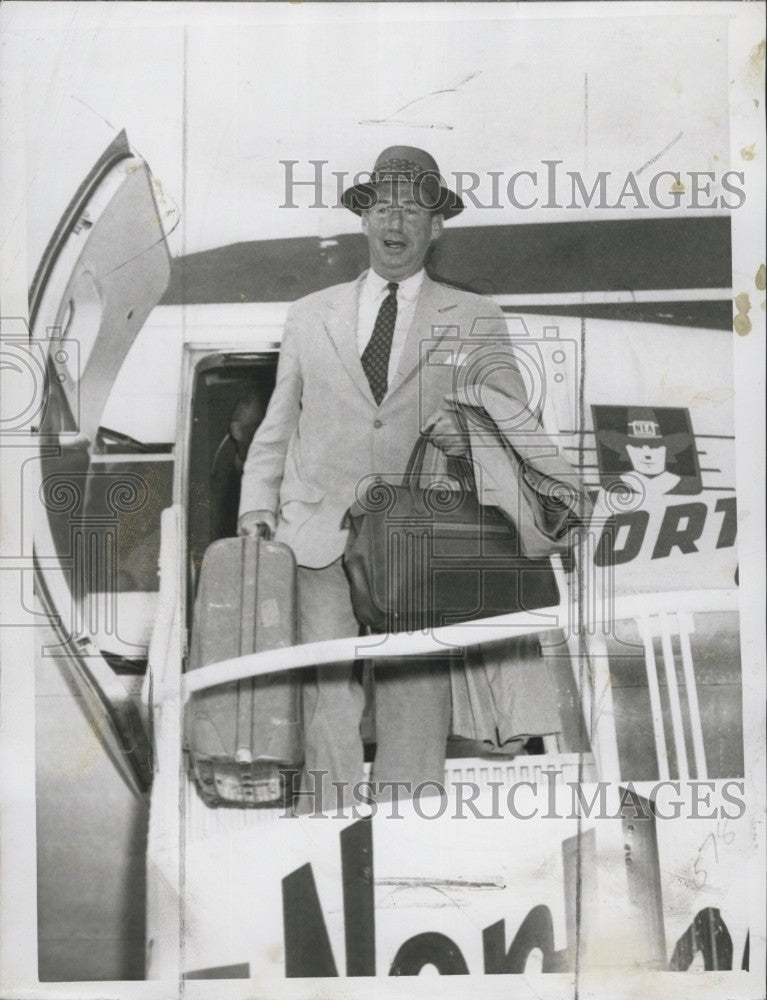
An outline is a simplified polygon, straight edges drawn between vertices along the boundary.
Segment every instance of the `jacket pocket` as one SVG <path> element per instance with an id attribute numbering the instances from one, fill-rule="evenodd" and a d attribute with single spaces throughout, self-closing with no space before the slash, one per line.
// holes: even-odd
<path id="1" fill-rule="evenodd" d="M 294 501 L 309 503 L 318 503 L 324 498 L 326 491 L 322 488 L 310 482 L 303 480 L 294 479 L 287 482 L 283 481 L 282 487 L 280 493 L 280 505 L 283 506 Z"/>

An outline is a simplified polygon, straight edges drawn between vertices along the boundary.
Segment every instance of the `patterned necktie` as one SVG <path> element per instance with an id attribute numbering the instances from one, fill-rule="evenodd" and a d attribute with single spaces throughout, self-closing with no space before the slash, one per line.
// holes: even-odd
<path id="1" fill-rule="evenodd" d="M 376 402 L 379 406 L 386 393 L 388 385 L 388 370 L 392 339 L 397 315 L 397 294 L 398 282 L 388 282 L 388 292 L 379 309 L 372 335 L 361 356 L 361 362 Z"/>

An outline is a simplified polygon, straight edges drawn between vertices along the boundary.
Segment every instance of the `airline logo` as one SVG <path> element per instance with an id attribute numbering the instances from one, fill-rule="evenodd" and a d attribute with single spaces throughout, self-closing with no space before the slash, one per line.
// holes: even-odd
<path id="1" fill-rule="evenodd" d="M 653 489 L 653 480 L 662 477 L 657 492 L 680 494 L 699 494 L 702 488 L 701 473 L 689 411 L 684 408 L 665 408 L 592 406 L 600 480 L 604 489 L 619 488 L 621 484 L 639 493 Z"/>
<path id="2" fill-rule="evenodd" d="M 729 435 L 696 435 L 688 408 L 595 405 L 591 407 L 599 481 L 592 524 L 593 560 L 596 566 L 614 568 L 616 593 L 696 589 L 703 585 L 728 589 L 737 583 L 737 557 L 736 553 L 737 507 L 733 481 L 734 459 Z"/>

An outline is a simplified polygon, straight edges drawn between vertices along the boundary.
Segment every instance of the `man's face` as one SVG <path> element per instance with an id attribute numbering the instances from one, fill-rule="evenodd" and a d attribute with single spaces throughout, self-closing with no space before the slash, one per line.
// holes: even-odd
<path id="1" fill-rule="evenodd" d="M 421 270 L 429 245 L 438 239 L 442 232 L 443 220 L 441 215 L 433 215 L 430 210 L 419 205 L 413 197 L 411 184 L 402 182 L 382 184 L 377 190 L 377 204 L 362 214 L 362 228 L 368 238 L 371 267 L 382 277 L 390 281 L 402 281 Z"/>
<path id="2" fill-rule="evenodd" d="M 230 435 L 236 443 L 238 456 L 244 461 L 247 456 L 248 450 L 253 437 L 264 415 L 263 406 L 257 401 L 239 404 L 232 415 L 230 423 Z"/>
<path id="3" fill-rule="evenodd" d="M 634 470 L 646 476 L 655 476 L 665 471 L 667 450 L 665 445 L 655 446 L 646 445 L 640 446 L 626 444 L 626 449 Z"/>

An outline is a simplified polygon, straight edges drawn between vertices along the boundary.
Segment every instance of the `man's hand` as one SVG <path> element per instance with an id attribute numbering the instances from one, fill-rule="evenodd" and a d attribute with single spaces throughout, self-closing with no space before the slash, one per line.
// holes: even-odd
<path id="1" fill-rule="evenodd" d="M 271 511 L 265 510 L 258 510 L 254 511 L 249 511 L 240 516 L 238 523 L 238 536 L 250 536 L 255 535 L 267 538 L 271 538 L 276 530 L 276 517 Z"/>
<path id="2" fill-rule="evenodd" d="M 468 435 L 461 426 L 453 408 L 450 404 L 444 403 L 424 422 L 422 433 L 428 433 L 431 442 L 443 451 L 446 455 L 455 457 L 465 455 L 471 450 Z"/>

